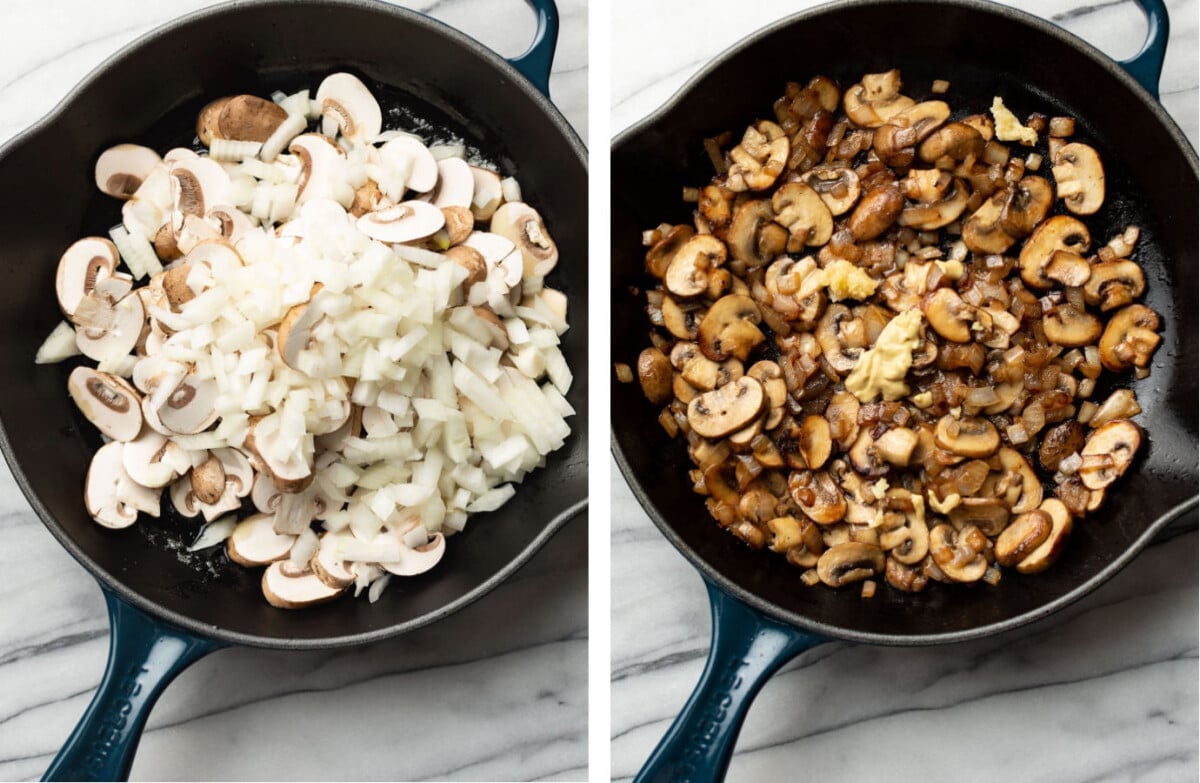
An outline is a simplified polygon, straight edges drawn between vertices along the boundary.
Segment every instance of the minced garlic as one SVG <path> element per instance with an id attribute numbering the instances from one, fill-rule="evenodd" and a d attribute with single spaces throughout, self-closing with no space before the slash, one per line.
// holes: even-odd
<path id="1" fill-rule="evenodd" d="M 912 354 L 919 345 L 919 332 L 923 319 L 922 310 L 912 309 L 898 315 L 886 324 L 872 348 L 863 353 L 845 381 L 846 389 L 856 396 L 862 403 L 869 403 L 881 396 L 888 401 L 895 401 L 908 394 L 909 390 L 904 379 L 912 364 Z"/>
<path id="2" fill-rule="evenodd" d="M 963 277 L 965 270 L 961 261 L 956 259 L 952 259 L 947 261 L 939 260 L 934 261 L 945 277 L 956 281 Z"/>
<path id="3" fill-rule="evenodd" d="M 925 409 L 931 406 L 933 402 L 932 395 L 928 390 L 909 397 L 910 401 L 918 408 Z"/>
<path id="4" fill-rule="evenodd" d="M 824 281 L 830 299 L 835 302 L 847 299 L 852 299 L 864 301 L 873 295 L 878 287 L 879 283 L 863 270 L 848 261 L 839 258 L 835 260 L 822 270 Z"/>
<path id="5" fill-rule="evenodd" d="M 1033 146 L 1037 141 L 1037 133 L 1034 129 L 1024 126 L 1018 119 L 1005 105 L 1000 97 L 996 96 L 993 100 L 991 110 L 994 120 L 996 138 L 1001 141 L 1019 141 L 1026 146 Z"/>
<path id="6" fill-rule="evenodd" d="M 943 501 L 939 501 L 936 493 L 932 490 L 928 490 L 927 492 L 930 509 L 942 514 L 947 514 L 962 503 L 962 497 L 957 493 L 952 493 Z"/>

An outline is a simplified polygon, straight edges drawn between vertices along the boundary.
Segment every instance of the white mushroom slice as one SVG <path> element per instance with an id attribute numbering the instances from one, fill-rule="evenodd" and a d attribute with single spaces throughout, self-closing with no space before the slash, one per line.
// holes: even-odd
<path id="1" fill-rule="evenodd" d="M 337 130 L 346 138 L 356 142 L 370 142 L 378 136 L 382 129 L 382 114 L 379 104 L 366 86 L 352 74 L 342 72 L 332 74 L 324 79 L 317 89 L 315 99 L 323 118 L 323 132 L 331 137 Z"/>
<path id="2" fill-rule="evenodd" d="M 311 457 L 299 449 L 283 458 L 277 457 L 279 434 L 278 428 L 264 427 L 261 420 L 252 424 L 245 445 L 270 473 L 275 484 L 283 493 L 290 494 L 301 492 L 311 484 L 313 477 Z"/>
<path id="3" fill-rule="evenodd" d="M 215 223 L 220 237 L 236 247 L 237 243 L 248 233 L 256 229 L 255 223 L 242 211 L 233 206 L 223 205 L 216 205 L 208 208 L 205 216 L 206 222 Z"/>
<path id="4" fill-rule="evenodd" d="M 76 331 L 76 341 L 81 353 L 97 361 L 111 360 L 127 355 L 133 351 L 141 334 L 145 321 L 145 311 L 143 307 L 141 297 L 131 292 L 111 309 L 112 318 L 111 325 L 102 329 L 82 327 Z"/>
<path id="5" fill-rule="evenodd" d="M 114 197 L 126 200 L 132 197 L 161 159 L 155 151 L 143 146 L 132 144 L 119 144 L 107 150 L 100 155 L 95 165 L 95 181 L 100 191 Z"/>
<path id="6" fill-rule="evenodd" d="M 251 499 L 255 507 L 260 513 L 273 515 L 278 508 L 283 494 L 275 485 L 269 473 L 265 472 L 255 472 L 251 494 Z"/>
<path id="7" fill-rule="evenodd" d="M 489 268 L 498 264 L 515 250 L 515 245 L 511 240 L 494 233 L 478 231 L 473 231 L 462 244 L 474 249 L 482 255 Z"/>
<path id="8" fill-rule="evenodd" d="M 146 429 L 134 440 L 126 444 L 123 454 L 123 466 L 132 479 L 142 486 L 152 488 L 161 488 L 172 482 L 190 468 L 190 459 L 185 451 L 177 444 L 151 429 Z"/>
<path id="9" fill-rule="evenodd" d="M 500 177 L 497 173 L 479 167 L 471 166 L 470 170 L 473 178 L 473 194 L 470 206 L 472 213 L 477 221 L 489 221 L 503 201 L 503 196 Z"/>
<path id="10" fill-rule="evenodd" d="M 72 371 L 68 380 L 68 392 L 86 418 L 106 436 L 117 441 L 129 441 L 136 438 L 142 426 L 142 416 L 140 407 L 141 397 L 133 387 L 124 379 L 80 365 Z"/>
<path id="11" fill-rule="evenodd" d="M 1078 215 L 1090 215 L 1098 211 L 1105 199 L 1105 177 L 1101 160 L 1095 149 L 1086 144 L 1075 142 L 1063 146 L 1054 154 L 1052 170 L 1056 183 L 1057 197 L 1062 200 L 1069 211 Z"/>
<path id="12" fill-rule="evenodd" d="M 102 526 L 116 529 L 128 527 L 136 520 L 138 511 L 157 517 L 160 513 L 158 492 L 138 485 L 128 474 L 121 463 L 125 443 L 111 442 L 100 448 L 93 457 L 87 475 L 85 487 L 85 504 L 89 514 Z"/>
<path id="13" fill-rule="evenodd" d="M 205 430 L 216 420 L 217 416 L 214 406 L 218 391 L 216 380 L 199 377 L 194 374 L 189 374 L 171 391 L 164 404 L 156 410 L 158 418 L 165 427 L 173 433 L 184 434 L 194 434 Z"/>
<path id="14" fill-rule="evenodd" d="M 545 277 L 558 262 L 558 252 L 555 243 L 546 231 L 545 226 L 538 212 L 523 202 L 511 202 L 504 204 L 495 211 L 490 224 L 491 231 L 512 241 L 521 251 L 524 262 L 526 276 Z"/>
<path id="15" fill-rule="evenodd" d="M 296 204 L 302 204 L 319 199 L 330 199 L 347 208 L 353 201 L 353 188 L 346 182 L 345 167 L 345 157 L 342 151 L 331 138 L 319 134 L 307 133 L 294 138 L 288 149 L 299 158 L 301 166 L 297 188 Z"/>
<path id="16" fill-rule="evenodd" d="M 422 142 L 413 137 L 403 136 L 388 141 L 379 148 L 380 159 L 388 167 L 404 176 L 404 187 L 422 194 L 431 191 L 436 187 L 439 174 L 438 163 Z M 391 194 L 386 187 L 384 192 L 393 200 L 399 200 L 404 193 Z"/>
<path id="17" fill-rule="evenodd" d="M 201 263 L 208 266 L 211 275 L 215 278 L 220 278 L 245 265 L 241 256 L 228 240 L 215 238 L 197 243 L 187 254 L 188 263 L 195 264 Z"/>
<path id="18" fill-rule="evenodd" d="M 238 449 L 226 447 L 214 449 L 211 454 L 217 458 L 222 467 L 225 479 L 226 489 L 238 498 L 243 498 L 251 494 L 254 483 L 255 473 L 247 457 Z"/>
<path id="19" fill-rule="evenodd" d="M 346 588 L 336 588 L 326 585 L 311 571 L 297 573 L 288 563 L 274 562 L 265 570 L 262 579 L 262 590 L 268 602 L 277 608 L 292 609 L 301 608 L 331 600 L 344 592 Z"/>
<path id="20" fill-rule="evenodd" d="M 426 202 L 413 200 L 404 202 L 382 210 L 365 214 L 357 220 L 358 229 L 371 238 L 388 243 L 403 243 L 430 236 L 441 228 L 445 221 L 444 215 L 440 209 Z"/>
<path id="21" fill-rule="evenodd" d="M 344 533 L 327 533 L 321 536 L 318 549 L 310 563 L 310 568 L 322 582 L 333 588 L 345 588 L 354 582 L 357 574 L 352 563 L 347 562 L 341 559 L 339 551 L 340 541 L 351 536 Z"/>
<path id="22" fill-rule="evenodd" d="M 197 517 L 201 514 L 200 504 L 193 491 L 189 475 L 172 482 L 169 492 L 169 497 L 172 505 L 178 514 L 189 519 Z"/>
<path id="23" fill-rule="evenodd" d="M 173 217 L 172 226 L 177 233 L 184 227 L 184 218 L 189 215 L 203 218 L 209 206 L 228 202 L 228 195 L 231 183 L 229 175 L 219 163 L 210 159 L 198 157 L 176 161 L 170 168 Z"/>
<path id="24" fill-rule="evenodd" d="M 239 522 L 227 541 L 227 551 L 230 558 L 239 564 L 250 567 L 261 566 L 286 558 L 297 536 L 292 535 L 282 535 L 274 532 L 272 516 L 265 514 L 255 514 Z"/>
<path id="25" fill-rule="evenodd" d="M 452 207 L 468 208 L 472 205 L 475 185 L 471 168 L 462 158 L 452 157 L 437 162 L 439 179 L 432 203 L 439 208 Z"/>
<path id="26" fill-rule="evenodd" d="M 443 556 L 445 549 L 445 537 L 439 532 L 433 534 L 426 544 L 410 549 L 406 547 L 402 551 L 402 558 L 397 561 L 378 564 L 392 574 L 403 576 L 413 576 L 426 572 L 435 566 Z"/>
<path id="27" fill-rule="evenodd" d="M 60 258 L 56 279 L 56 291 L 60 307 L 68 319 L 73 316 L 81 300 L 93 293 L 97 282 L 113 275 L 120 260 L 116 246 L 109 239 L 98 237 L 87 237 L 72 244 Z"/>

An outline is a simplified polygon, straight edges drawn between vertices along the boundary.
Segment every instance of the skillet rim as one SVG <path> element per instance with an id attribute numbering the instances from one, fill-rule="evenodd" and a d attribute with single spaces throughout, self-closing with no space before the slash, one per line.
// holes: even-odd
<path id="1" fill-rule="evenodd" d="M 1168 523 L 1200 505 L 1200 493 L 1176 505 L 1157 518 L 1120 555 L 1087 580 L 1057 598 L 1015 617 L 962 630 L 925 634 L 883 634 L 833 626 L 784 609 L 728 579 L 685 543 L 651 500 L 627 460 L 615 428 L 610 424 L 610 450 L 629 489 L 652 522 L 672 545 L 699 572 L 703 580 L 751 606 L 767 618 L 833 640 L 843 640 L 871 644 L 906 647 L 962 642 L 1005 632 L 1036 621 L 1054 613 L 1092 592 L 1132 561 Z M 996 15 L 1033 28 L 1082 53 L 1131 90 L 1163 126 L 1191 166 L 1192 175 L 1200 181 L 1198 154 L 1164 106 L 1115 61 L 1086 41 L 1048 21 L 1021 10 L 981 0 L 936 0 L 936 4 L 957 6 L 976 13 Z M 836 0 L 779 19 L 753 32 L 724 49 L 676 90 L 660 107 L 622 131 L 611 141 L 610 154 L 615 154 L 619 149 L 660 122 L 709 76 L 723 67 L 730 58 L 777 32 L 844 9 L 915 4 L 929 4 L 932 0 Z"/>
<path id="2" fill-rule="evenodd" d="M 439 620 L 480 599 L 523 567 L 565 524 L 589 507 L 588 495 L 568 500 L 564 508 L 551 517 L 520 553 L 491 576 L 455 600 L 415 618 L 378 629 L 337 636 L 298 638 L 280 638 L 243 633 L 199 621 L 148 599 L 99 566 L 51 514 L 34 491 L 14 453 L 5 423 L 0 417 L 0 448 L 16 484 L 43 524 L 70 555 L 96 579 L 104 591 L 112 593 L 160 623 L 183 630 L 189 634 L 237 646 L 295 650 L 314 650 L 367 644 L 403 634 Z M 567 143 L 586 173 L 588 166 L 587 149 L 578 134 L 548 97 L 542 94 L 512 63 L 480 42 L 452 26 L 414 10 L 376 0 L 253 0 L 214 5 L 174 18 L 150 30 L 111 54 L 85 75 L 50 111 L 0 146 L 1 161 L 54 124 L 113 67 L 140 52 L 145 46 L 166 36 L 185 35 L 187 27 L 214 17 L 233 17 L 263 8 L 330 7 L 380 14 L 444 37 L 486 61 L 536 104 L 542 114 Z M 584 419 L 582 436 L 590 429 Z"/>

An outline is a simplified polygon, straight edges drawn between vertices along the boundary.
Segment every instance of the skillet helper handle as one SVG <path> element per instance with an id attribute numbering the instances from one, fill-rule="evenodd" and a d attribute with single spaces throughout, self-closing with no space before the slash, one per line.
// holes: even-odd
<path id="1" fill-rule="evenodd" d="M 1164 0 L 1135 0 L 1147 17 L 1148 28 L 1146 40 L 1141 50 L 1128 60 L 1118 61 L 1119 65 L 1137 81 L 1156 99 L 1160 98 L 1159 83 L 1165 58 L 1169 34 L 1169 19 Z"/>
<path id="2" fill-rule="evenodd" d="M 102 587 L 109 613 L 111 634 L 109 655 L 105 673 L 91 704 L 43 777 L 46 781 L 69 780 L 91 781 L 104 780 L 127 780 L 138 744 L 149 713 L 164 688 L 188 665 L 222 646 L 219 642 L 195 636 L 153 618 Z"/>
<path id="3" fill-rule="evenodd" d="M 785 663 L 808 648 L 829 640 L 776 622 L 706 581 L 712 612 L 713 639 L 704 671 L 692 695 L 673 724 L 636 777 L 635 783 L 704 783 L 723 780 L 732 756 L 735 742 L 751 703 L 766 680 Z"/>
<path id="4" fill-rule="evenodd" d="M 532 43 L 525 52 L 508 60 L 512 65 L 545 96 L 549 99 L 549 80 L 558 38 L 559 26 L 559 16 L 555 0 L 526 0 L 535 12 L 537 25 Z"/>

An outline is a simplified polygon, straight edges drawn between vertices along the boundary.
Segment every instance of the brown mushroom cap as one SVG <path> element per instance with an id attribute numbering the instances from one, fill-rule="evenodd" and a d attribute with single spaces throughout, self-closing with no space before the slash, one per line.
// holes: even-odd
<path id="1" fill-rule="evenodd" d="M 874 148 L 879 159 L 891 166 L 906 166 L 911 164 L 915 155 L 915 146 L 922 142 L 948 119 L 951 110 L 944 101 L 933 100 L 915 104 L 891 117 L 885 124 L 876 130 L 873 139 Z"/>
<path id="2" fill-rule="evenodd" d="M 642 351 L 638 358 L 637 365 L 637 372 L 643 392 L 649 401 L 657 405 L 664 405 L 672 399 L 672 385 L 673 375 L 670 363 L 666 356 L 657 348 L 651 347 Z"/>
<path id="3" fill-rule="evenodd" d="M 1056 215 L 1046 220 L 1038 226 L 1024 244 L 1019 257 L 1021 278 L 1030 288 L 1047 289 L 1053 287 L 1053 282 L 1045 276 L 1045 271 L 1056 251 L 1064 251 L 1082 256 L 1086 253 L 1090 246 L 1091 238 L 1086 226 L 1078 220 L 1066 215 Z"/>
<path id="4" fill-rule="evenodd" d="M 1049 514 L 1038 508 L 1015 517 L 999 535 L 994 546 L 995 559 L 1001 566 L 1010 567 L 1015 566 L 1031 554 L 1046 541 L 1052 530 L 1052 521 Z"/>
<path id="5" fill-rule="evenodd" d="M 786 247 L 789 252 L 799 252 L 806 246 L 820 246 L 828 243 L 833 231 L 833 219 L 831 211 L 817 192 L 803 182 L 790 182 L 782 186 L 775 191 L 771 202 L 776 221 L 787 228 L 791 234 Z"/>
<path id="6" fill-rule="evenodd" d="M 1099 341 L 1100 359 L 1105 368 L 1114 372 L 1121 372 L 1133 366 L 1144 367 L 1148 365 L 1151 357 L 1161 341 L 1161 337 L 1157 333 L 1160 323 L 1158 316 L 1152 309 L 1140 304 L 1132 304 L 1117 312 L 1108 322 Z"/>
<path id="7" fill-rule="evenodd" d="M 691 401 L 688 407 L 687 417 L 692 430 L 704 438 L 720 438 L 740 430 L 758 417 L 763 410 L 766 400 L 765 392 L 761 382 L 745 376 L 735 381 L 700 395 Z"/>
<path id="8" fill-rule="evenodd" d="M 905 204 L 904 196 L 897 184 L 890 183 L 868 191 L 862 198 L 848 220 L 847 225 L 854 239 L 859 242 L 874 239 L 882 234 L 896 222 L 903 211 Z"/>
<path id="9" fill-rule="evenodd" d="M 720 362 L 732 357 L 745 361 L 751 350 L 766 338 L 756 325 L 762 321 L 758 305 L 748 296 L 732 293 L 720 299 L 710 307 L 698 326 L 698 342 L 701 352 L 710 359 Z"/>
<path id="10" fill-rule="evenodd" d="M 833 216 L 839 216 L 848 211 L 857 201 L 861 191 L 859 178 L 852 168 L 818 166 L 803 175 L 803 181 L 819 195 Z"/>
<path id="11" fill-rule="evenodd" d="M 1038 509 L 1049 516 L 1051 523 L 1051 530 L 1044 541 L 1018 563 L 1016 568 L 1019 573 L 1030 574 L 1043 571 L 1056 561 L 1064 549 L 1073 526 L 1073 520 L 1065 505 L 1058 499 L 1050 498 L 1043 501 Z"/>
<path id="12" fill-rule="evenodd" d="M 935 428 L 934 437 L 938 446 L 957 455 L 972 458 L 980 458 L 987 457 L 996 452 L 1000 444 L 999 434 L 993 424 L 985 418 L 969 417 L 958 419 L 950 415 L 944 415 L 938 422 Z"/>
<path id="13" fill-rule="evenodd" d="M 729 252 L 732 257 L 752 268 L 767 264 L 786 249 L 789 236 L 787 229 L 774 222 L 775 215 L 770 201 L 763 199 L 745 201 L 736 210 L 726 236 Z"/>
<path id="14" fill-rule="evenodd" d="M 982 153 L 986 141 L 978 130 L 963 122 L 951 122 L 939 128 L 923 141 L 918 149 L 918 155 L 925 163 L 935 163 L 944 159 L 955 161 L 961 161 L 969 157 L 978 158 Z"/>
<path id="15" fill-rule="evenodd" d="M 1079 469 L 1079 475 L 1084 485 L 1091 490 L 1103 490 L 1117 480 L 1128 468 L 1141 445 L 1142 435 L 1139 426 L 1126 418 L 1106 423 L 1097 429 L 1089 436 L 1081 454 L 1083 462 Z M 1106 456 L 1110 458 L 1106 463 L 1093 465 L 1090 458 Z"/>
<path id="16" fill-rule="evenodd" d="M 1057 184 L 1058 197 L 1062 199 L 1067 209 L 1076 215 L 1091 215 L 1098 211 L 1105 199 L 1105 177 L 1101 160 L 1095 149 L 1083 143 L 1073 142 L 1060 147 L 1052 157 L 1052 171 Z"/>
<path id="17" fill-rule="evenodd" d="M 711 272 L 724 264 L 727 256 L 726 246 L 721 240 L 710 234 L 693 235 L 674 253 L 663 275 L 664 286 L 674 295 L 683 298 L 691 298 L 704 294 L 707 290 Z"/>
<path id="18" fill-rule="evenodd" d="M 287 113 L 282 107 L 269 100 L 252 95 L 243 94 L 224 99 L 219 105 L 215 125 L 208 125 L 212 137 L 205 144 L 211 144 L 212 138 L 240 141 L 266 142 L 287 118 Z"/>

